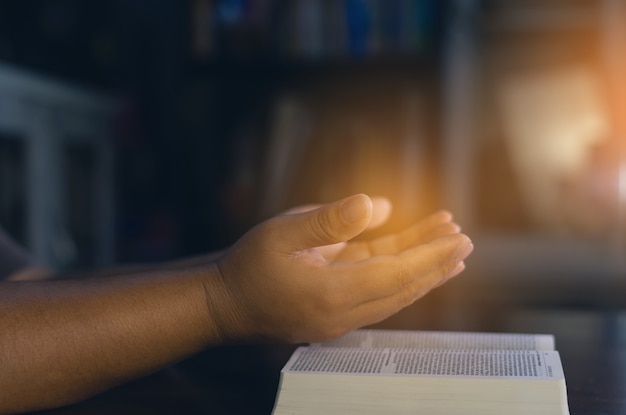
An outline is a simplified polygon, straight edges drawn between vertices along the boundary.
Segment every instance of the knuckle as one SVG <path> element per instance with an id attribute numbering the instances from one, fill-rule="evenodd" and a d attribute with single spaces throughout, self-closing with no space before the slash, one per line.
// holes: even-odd
<path id="1" fill-rule="evenodd" d="M 313 233 L 319 240 L 326 241 L 331 241 L 336 239 L 335 233 L 333 227 L 333 222 L 328 211 L 324 210 L 317 214 L 313 215 L 309 221 L 309 225 Z"/>
<path id="2" fill-rule="evenodd" d="M 419 298 L 419 291 L 417 284 L 412 284 L 407 287 L 402 292 L 400 303 L 402 308 L 409 306 Z"/>
<path id="3" fill-rule="evenodd" d="M 436 282 L 434 283 L 439 283 L 446 279 L 448 276 L 452 274 L 457 267 L 458 262 L 454 261 L 447 261 L 445 265 L 441 268 L 441 271 L 437 274 L 439 274 Z"/>
<path id="4" fill-rule="evenodd" d="M 398 283 L 400 296 L 400 304 L 402 308 L 410 305 L 423 295 L 423 282 L 424 276 L 416 277 L 405 264 L 398 264 L 396 271 L 396 278 Z"/>
<path id="5" fill-rule="evenodd" d="M 435 260 L 434 262 L 435 268 L 433 269 L 441 269 L 445 270 L 446 269 L 450 266 L 451 262 L 450 259 L 451 261 L 450 255 L 449 255 L 445 253 L 439 253 L 435 256 Z"/>
<path id="6" fill-rule="evenodd" d="M 406 264 L 402 262 L 398 262 L 395 268 L 395 277 L 398 288 L 404 288 L 410 283 L 411 279 L 411 274 L 407 268 Z"/>

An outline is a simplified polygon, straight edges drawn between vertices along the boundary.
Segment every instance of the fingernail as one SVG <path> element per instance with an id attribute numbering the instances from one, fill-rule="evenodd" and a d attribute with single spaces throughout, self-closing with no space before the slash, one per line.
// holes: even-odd
<path id="1" fill-rule="evenodd" d="M 462 242 L 457 246 L 455 254 L 456 258 L 460 260 L 462 260 L 468 256 L 473 250 L 473 245 L 470 239 L 466 237 L 464 237 Z"/>
<path id="2" fill-rule="evenodd" d="M 341 214 L 344 220 L 348 223 L 353 223 L 361 220 L 366 217 L 370 208 L 365 200 L 366 196 L 362 195 L 357 195 L 346 200 L 341 206 Z M 370 206 L 372 201 L 368 199 Z"/>

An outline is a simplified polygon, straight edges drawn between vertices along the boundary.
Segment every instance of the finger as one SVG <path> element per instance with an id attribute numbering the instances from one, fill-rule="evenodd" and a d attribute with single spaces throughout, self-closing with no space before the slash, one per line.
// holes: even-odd
<path id="1" fill-rule="evenodd" d="M 353 309 L 352 321 L 353 327 L 361 327 L 381 321 L 397 313 L 412 304 L 419 299 L 459 274 L 465 269 L 465 264 L 461 260 L 446 277 L 433 272 L 425 278 L 419 280 L 417 284 L 411 287 L 407 290 L 400 291 L 390 296 L 362 303 Z"/>
<path id="2" fill-rule="evenodd" d="M 294 207 L 287 210 L 282 213 L 284 215 L 295 214 L 302 213 L 317 209 L 318 208 L 322 206 L 323 205 L 317 204 L 306 204 L 308 205 L 303 205 Z"/>
<path id="3" fill-rule="evenodd" d="M 361 304 L 354 309 L 352 315 L 353 323 L 353 327 L 358 328 L 382 321 L 396 314 L 410 305 L 436 287 L 436 285 L 429 287 L 422 285 L 417 291 L 408 295 L 404 292 L 400 292 L 394 295 L 374 300 Z"/>
<path id="4" fill-rule="evenodd" d="M 366 302 L 394 295 L 407 290 L 415 291 L 422 285 L 430 287 L 452 273 L 456 268 L 458 263 L 466 258 L 473 249 L 471 242 L 468 237 L 462 234 L 443 236 L 431 242 L 406 251 L 398 255 L 388 255 L 369 259 L 352 265 L 342 264 L 335 265 L 337 270 L 345 270 L 340 277 L 335 278 L 336 289 L 340 292 L 347 292 L 351 290 L 356 302 Z"/>
<path id="5" fill-rule="evenodd" d="M 459 233 L 461 229 L 459 225 L 454 222 L 449 222 L 440 225 L 428 231 L 421 234 L 413 235 L 413 238 L 409 237 L 399 244 L 401 249 L 406 249 L 413 246 L 428 242 L 439 237 L 447 235 L 455 234 Z"/>
<path id="6" fill-rule="evenodd" d="M 392 204 L 390 200 L 384 197 L 372 197 L 372 217 L 367 227 L 369 229 L 373 229 L 382 225 L 389 219 L 392 211 Z M 285 211 L 283 214 L 295 214 L 302 213 L 316 209 L 322 206 L 321 204 L 308 204 L 306 205 L 296 206 Z"/>
<path id="7" fill-rule="evenodd" d="M 436 288 L 442 285 L 451 279 L 457 276 L 464 271 L 466 267 L 464 261 L 460 261 L 450 274 L 444 279 L 443 279 L 434 287 L 432 288 Z"/>
<path id="8" fill-rule="evenodd" d="M 392 210 L 392 205 L 390 200 L 384 197 L 372 197 L 372 201 L 373 211 L 371 220 L 367 228 L 369 229 L 373 229 L 382 225 L 388 220 L 391 214 Z"/>
<path id="9" fill-rule="evenodd" d="M 351 239 L 362 232 L 370 222 L 373 208 L 372 201 L 367 195 L 357 194 L 331 204 L 321 206 L 317 209 L 301 213 L 281 216 L 274 218 L 275 234 L 280 236 L 280 242 L 284 244 L 286 249 L 299 251 L 309 248 L 334 244 L 347 241 Z"/>
<path id="10" fill-rule="evenodd" d="M 396 237 L 396 250 L 401 251 L 420 243 L 424 243 L 433 239 L 437 236 L 453 233 L 459 233 L 460 227 L 452 221 L 452 214 L 447 211 L 439 211 L 422 220 L 400 233 Z"/>
<path id="11" fill-rule="evenodd" d="M 406 238 L 403 242 L 398 240 L 398 235 L 391 235 L 371 241 L 351 242 L 331 260 L 336 261 L 350 261 L 354 262 L 363 260 L 374 256 L 396 254 L 409 247 L 428 243 L 434 239 L 447 235 L 459 233 L 460 227 L 454 222 L 445 223 L 434 229 L 429 230 L 427 233 L 420 235 L 413 235 L 412 239 Z"/>
<path id="12" fill-rule="evenodd" d="M 369 242 L 368 247 L 372 256 L 398 253 L 408 248 L 419 244 L 428 242 L 436 237 L 459 232 L 460 228 L 456 223 L 452 222 L 452 216 L 450 212 L 446 211 L 438 211 L 403 231 L 399 233 L 382 237 Z"/>

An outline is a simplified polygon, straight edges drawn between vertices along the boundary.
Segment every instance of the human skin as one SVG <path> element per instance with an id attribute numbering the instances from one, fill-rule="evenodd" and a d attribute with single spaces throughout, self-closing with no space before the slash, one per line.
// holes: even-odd
<path id="1" fill-rule="evenodd" d="M 17 413 L 66 405 L 88 397 L 118 384 L 147 374 L 212 346 L 244 341 L 311 342 L 332 339 L 349 331 L 385 319 L 465 269 L 464 260 L 472 250 L 471 240 L 461 233 L 448 212 L 438 212 L 402 232 L 370 241 L 349 242 L 374 222 L 381 222 L 388 214 L 389 206 L 363 195 L 355 196 L 311 210 L 303 209 L 274 217 L 254 227 L 223 253 L 192 264 L 116 275 L 106 278 L 84 278 L 76 280 L 10 281 L 0 283 L 0 391 L 0 413 Z"/>

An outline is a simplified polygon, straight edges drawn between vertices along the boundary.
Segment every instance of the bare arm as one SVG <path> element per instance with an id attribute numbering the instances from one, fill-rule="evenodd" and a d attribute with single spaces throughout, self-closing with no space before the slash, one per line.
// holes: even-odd
<path id="1" fill-rule="evenodd" d="M 212 345 L 252 339 L 263 339 L 281 342 L 304 342 L 330 339 L 356 328 L 379 321 L 393 314 L 463 270 L 463 261 L 472 250 L 471 243 L 446 214 L 435 215 L 420 225 L 368 245 L 351 245 L 348 241 L 362 232 L 376 215 L 370 197 L 357 195 L 312 211 L 275 217 L 253 228 L 225 253 L 213 261 L 200 266 L 98 279 L 0 283 L 0 413 L 15 413 L 69 404 L 125 381 L 151 372 Z M 330 254 L 324 247 L 333 246 Z"/>
<path id="2" fill-rule="evenodd" d="M 213 267 L 202 268 L 88 280 L 32 282 L 0 282 L 0 365 L 2 372 L 0 379 L 0 413 L 12 413 L 59 406 L 80 400 L 127 380 L 147 374 L 165 365 L 190 355 L 220 341 L 213 315 L 209 315 L 205 289 L 212 289 L 211 298 L 220 302 L 220 287 L 212 284 L 217 279 Z"/>

